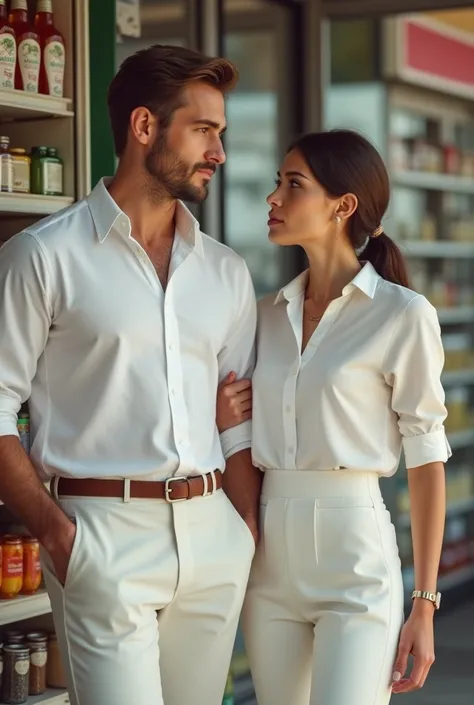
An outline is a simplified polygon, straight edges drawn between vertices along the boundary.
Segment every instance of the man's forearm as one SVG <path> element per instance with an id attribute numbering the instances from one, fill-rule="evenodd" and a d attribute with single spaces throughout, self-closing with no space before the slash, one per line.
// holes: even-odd
<path id="1" fill-rule="evenodd" d="M 40 480 L 31 462 L 22 447 L 18 438 L 14 436 L 1 436 L 0 441 L 0 498 L 8 509 L 14 514 L 43 545 L 48 551 L 61 540 L 61 536 L 70 532 L 71 525 L 68 518 L 52 498 Z"/>
<path id="2" fill-rule="evenodd" d="M 258 526 L 258 511 L 262 480 L 262 473 L 256 468 L 252 464 L 250 448 L 237 452 L 228 458 L 226 464 L 226 470 L 223 477 L 223 486 L 225 491 L 237 510 L 250 527 L 254 526 L 256 530 Z"/>

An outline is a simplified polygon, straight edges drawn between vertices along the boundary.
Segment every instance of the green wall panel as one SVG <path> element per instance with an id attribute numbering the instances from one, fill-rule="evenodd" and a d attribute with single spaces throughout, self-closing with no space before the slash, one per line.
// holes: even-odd
<path id="1" fill-rule="evenodd" d="M 109 126 L 106 101 L 108 86 L 115 72 L 116 21 L 115 0 L 89 0 L 90 34 L 90 72 L 91 138 L 91 182 L 93 187 L 102 176 L 112 175 L 115 169 L 115 158 L 112 137 Z"/>

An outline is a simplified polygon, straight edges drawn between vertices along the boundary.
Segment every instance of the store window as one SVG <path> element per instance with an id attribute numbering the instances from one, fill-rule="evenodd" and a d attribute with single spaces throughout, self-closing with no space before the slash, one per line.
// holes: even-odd
<path id="1" fill-rule="evenodd" d="M 289 276 L 283 261 L 291 255 L 268 241 L 268 206 L 265 199 L 273 189 L 280 160 L 291 137 L 292 128 L 285 129 L 284 125 L 291 125 L 297 108 L 291 94 L 297 81 L 292 73 L 291 10 L 278 4 L 261 0 L 244 3 L 237 0 L 225 0 L 224 5 L 225 31 L 223 44 L 224 54 L 238 65 L 240 79 L 236 89 L 228 99 L 227 110 L 228 128 L 225 141 L 227 160 L 225 169 L 224 208 L 224 241 L 244 257 L 250 269 L 258 297 L 279 288 Z"/>

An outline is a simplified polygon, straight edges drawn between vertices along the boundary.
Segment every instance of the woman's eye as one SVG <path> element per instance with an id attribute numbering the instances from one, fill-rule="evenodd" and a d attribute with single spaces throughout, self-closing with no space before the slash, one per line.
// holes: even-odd
<path id="1" fill-rule="evenodd" d="M 279 179 L 275 179 L 275 184 L 277 188 L 279 188 L 281 184 L 281 181 Z"/>
<path id="2" fill-rule="evenodd" d="M 298 182 L 294 180 L 290 180 L 289 185 L 290 183 L 290 188 L 299 188 L 300 186 L 299 182 Z"/>

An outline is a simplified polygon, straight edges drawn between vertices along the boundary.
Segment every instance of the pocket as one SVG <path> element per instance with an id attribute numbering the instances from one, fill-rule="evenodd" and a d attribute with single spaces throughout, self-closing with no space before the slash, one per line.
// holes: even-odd
<path id="1" fill-rule="evenodd" d="M 44 568 L 57 585 L 63 590 L 69 589 L 74 582 L 75 577 L 77 573 L 77 567 L 79 560 L 80 546 L 81 548 L 83 534 L 82 525 L 82 521 L 77 516 L 69 519 L 76 525 L 76 532 L 69 560 L 64 585 L 58 578 L 51 556 L 43 548 L 41 554 Z"/>
<path id="2" fill-rule="evenodd" d="M 236 509 L 231 501 L 224 492 L 224 494 L 227 503 L 230 507 L 232 513 L 236 518 L 240 527 L 240 531 L 244 533 L 246 537 L 246 539 L 251 541 L 252 548 L 255 552 L 256 544 L 253 535 L 248 526 L 240 514 Z"/>

